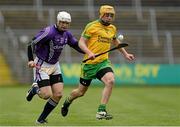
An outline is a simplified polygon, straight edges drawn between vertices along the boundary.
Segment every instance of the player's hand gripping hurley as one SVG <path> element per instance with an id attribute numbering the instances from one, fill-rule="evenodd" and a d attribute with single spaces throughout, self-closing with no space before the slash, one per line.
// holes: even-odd
<path id="1" fill-rule="evenodd" d="M 95 57 L 97 57 L 106 53 L 120 48 L 127 47 L 129 45 L 126 43 L 120 43 L 119 45 L 113 48 L 111 48 L 111 49 L 101 53 L 95 55 Z M 81 62 L 85 62 L 91 59 L 92 58 L 89 58 L 84 60 Z"/>

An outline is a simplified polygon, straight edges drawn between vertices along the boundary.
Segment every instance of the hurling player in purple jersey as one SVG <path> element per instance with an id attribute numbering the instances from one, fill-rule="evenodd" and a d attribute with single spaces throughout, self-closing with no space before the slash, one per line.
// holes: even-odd
<path id="1" fill-rule="evenodd" d="M 28 46 L 28 66 L 33 69 L 34 79 L 34 83 L 33 83 L 31 88 L 27 93 L 26 97 L 27 101 L 31 101 L 33 97 L 33 96 L 37 94 L 40 98 L 47 100 L 47 103 L 46 103 L 42 112 L 38 119 L 37 118 L 36 123 L 42 124 L 47 123 L 46 117 L 47 119 L 47 117 L 57 105 L 60 100 L 62 96 L 63 88 L 63 80 L 59 63 L 59 57 L 65 45 L 67 44 L 71 47 L 75 49 L 80 53 L 84 53 L 78 46 L 78 42 L 77 40 L 71 33 L 68 29 L 71 21 L 71 17 L 69 13 L 68 13 L 64 11 L 58 13 L 57 18 L 57 23 L 53 25 L 47 27 L 42 30 L 33 38 L 31 42 Z M 33 55 L 34 53 L 35 57 L 34 59 Z"/>

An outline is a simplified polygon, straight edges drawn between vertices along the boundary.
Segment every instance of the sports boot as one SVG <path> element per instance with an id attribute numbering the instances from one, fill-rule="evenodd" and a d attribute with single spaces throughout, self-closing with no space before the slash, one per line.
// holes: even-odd
<path id="1" fill-rule="evenodd" d="M 108 120 L 112 119 L 114 117 L 112 115 L 108 114 L 106 110 L 105 111 L 101 111 L 96 113 L 96 119 L 101 120 L 103 119 Z"/>
<path id="2" fill-rule="evenodd" d="M 33 97 L 33 96 L 39 92 L 39 88 L 37 84 L 38 83 L 33 83 L 32 86 L 28 91 L 26 95 L 26 99 L 27 101 L 31 101 Z"/>

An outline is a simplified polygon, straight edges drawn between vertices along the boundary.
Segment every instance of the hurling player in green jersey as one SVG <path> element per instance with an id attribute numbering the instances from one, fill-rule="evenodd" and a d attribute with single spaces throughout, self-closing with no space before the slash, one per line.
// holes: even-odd
<path id="1" fill-rule="evenodd" d="M 86 92 L 87 91 L 92 80 L 97 78 L 98 79 L 104 84 L 104 88 L 102 92 L 102 96 L 101 99 L 96 115 L 96 119 L 104 119 L 108 120 L 113 118 L 112 115 L 108 114 L 106 109 L 106 105 L 108 102 L 111 95 L 114 84 L 114 74 L 108 57 L 108 53 L 102 55 L 98 57 L 95 57 L 95 55 L 101 53 L 110 49 L 111 44 L 115 45 L 116 46 L 120 43 L 121 43 L 116 37 L 117 32 L 116 28 L 112 23 L 115 17 L 115 11 L 113 7 L 108 5 L 103 5 L 100 9 L 100 17 L 99 19 L 94 21 L 87 24 L 83 32 L 79 41 L 79 47 L 86 53 L 84 56 L 84 60 L 88 58 L 92 59 L 87 61 L 86 62 L 81 64 L 81 69 L 80 82 L 78 88 L 74 89 L 66 99 L 61 109 L 61 115 L 66 116 L 68 112 L 68 109 L 73 100 L 77 99 L 79 97 L 83 96 Z M 127 52 L 124 48 L 119 48 L 121 49 L 118 49 L 127 60 L 134 60 L 134 55 Z"/>

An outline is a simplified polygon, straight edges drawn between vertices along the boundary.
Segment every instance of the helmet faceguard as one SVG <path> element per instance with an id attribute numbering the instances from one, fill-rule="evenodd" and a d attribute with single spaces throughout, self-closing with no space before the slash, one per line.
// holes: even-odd
<path id="1" fill-rule="evenodd" d="M 71 15 L 68 13 L 64 11 L 62 11 L 58 13 L 57 18 L 58 23 L 60 21 L 69 22 L 70 24 L 71 20 Z"/>
<path id="2" fill-rule="evenodd" d="M 113 7 L 108 5 L 105 5 L 101 6 L 99 11 L 100 15 L 100 19 L 101 18 L 103 17 L 105 13 L 110 13 L 114 15 L 115 17 L 115 11 Z"/>

